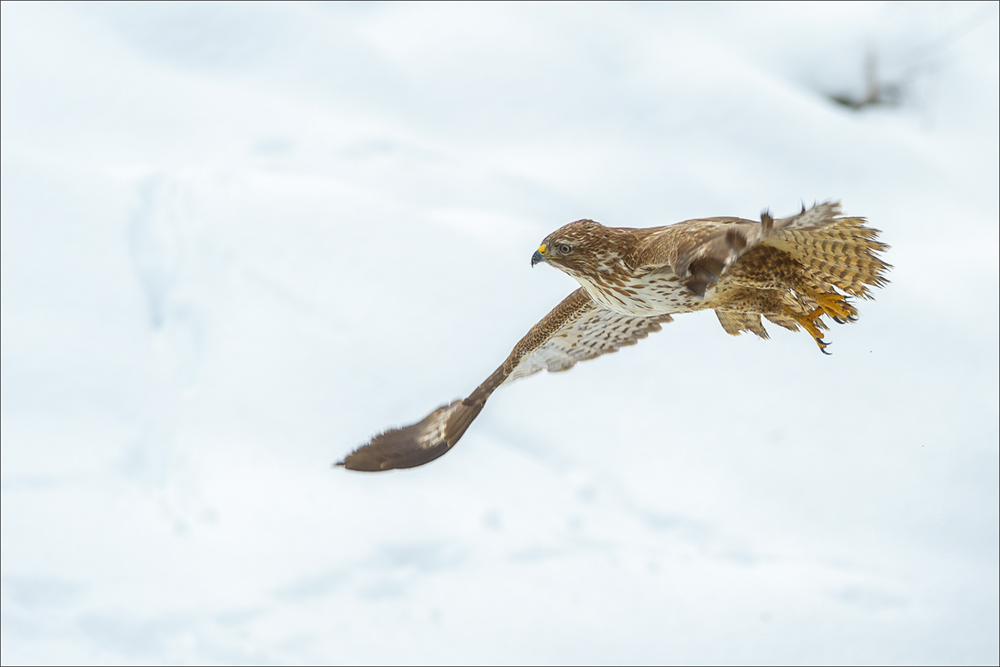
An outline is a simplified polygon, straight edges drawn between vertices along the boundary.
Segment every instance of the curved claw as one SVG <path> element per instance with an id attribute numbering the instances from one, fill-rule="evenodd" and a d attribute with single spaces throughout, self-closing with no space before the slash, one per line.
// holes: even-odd
<path id="1" fill-rule="evenodd" d="M 830 344 L 823 339 L 821 329 L 828 329 L 820 318 L 825 314 L 829 316 L 840 324 L 846 323 L 844 318 L 852 318 L 851 314 L 838 307 L 836 311 L 830 313 L 832 309 L 828 303 L 825 307 L 822 303 L 807 314 L 798 312 L 791 309 L 786 309 L 786 314 L 792 318 L 810 334 L 822 352 L 829 355 L 826 349 Z M 836 300 L 829 295 L 816 295 L 817 300 L 831 302 L 836 305 L 845 298 L 838 295 L 832 295 Z"/>

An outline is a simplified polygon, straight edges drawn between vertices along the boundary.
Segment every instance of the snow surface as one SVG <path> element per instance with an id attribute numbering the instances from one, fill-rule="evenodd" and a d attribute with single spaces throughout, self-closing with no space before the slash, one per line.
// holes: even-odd
<path id="1" fill-rule="evenodd" d="M 2 4 L 2 659 L 4 663 L 399 663 L 995 663 L 998 647 L 998 181 L 998 9 L 989 4 L 663 5 Z M 478 385 L 533 323 L 576 285 L 566 275 L 528 262 L 541 237 L 570 220 L 589 217 L 617 227 L 659 225 L 707 215 L 789 214 L 805 203 L 833 198 L 884 231 L 893 282 L 861 307 L 860 323 L 831 330 L 833 357 L 823 357 L 808 337 L 771 327 L 772 340 L 727 337 L 710 312 L 683 316 L 637 346 L 558 375 L 536 376 L 497 393 L 455 451 L 423 468 L 374 476 L 330 469 L 330 463 L 384 427 L 410 422 Z M 828 101 L 826 94 L 864 95 L 863 62 L 876 52 L 881 80 L 903 84 L 903 105 L 855 112 Z"/>

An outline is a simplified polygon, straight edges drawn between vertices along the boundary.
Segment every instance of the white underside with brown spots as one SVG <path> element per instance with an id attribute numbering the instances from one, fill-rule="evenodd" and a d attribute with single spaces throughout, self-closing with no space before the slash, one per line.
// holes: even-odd
<path id="1" fill-rule="evenodd" d="M 704 309 L 714 292 L 714 288 L 709 288 L 702 299 L 689 291 L 669 269 L 663 269 L 643 276 L 627 278 L 621 286 L 601 279 L 601 273 L 597 274 L 596 279 L 586 276 L 571 274 L 597 303 L 615 312 L 631 316 L 646 317 L 687 312 Z"/>

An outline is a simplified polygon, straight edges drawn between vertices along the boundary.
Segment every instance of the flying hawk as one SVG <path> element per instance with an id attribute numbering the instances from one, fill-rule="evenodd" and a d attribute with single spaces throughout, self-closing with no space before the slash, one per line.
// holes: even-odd
<path id="1" fill-rule="evenodd" d="M 864 226 L 864 218 L 839 217 L 840 203 L 826 202 L 787 218 L 773 219 L 766 211 L 759 222 L 731 217 L 689 220 L 668 226 L 642 229 L 606 227 L 589 219 L 569 223 L 546 237 L 531 259 L 532 267 L 542 261 L 571 275 L 582 285 L 554 308 L 519 341 L 503 364 L 467 397 L 440 407 L 416 424 L 384 431 L 334 465 L 354 470 L 369 471 L 416 467 L 440 457 L 458 442 L 496 387 L 543 370 L 564 371 L 578 363 L 632 344 L 658 330 L 676 314 L 713 308 L 726 332 L 735 336 L 747 330 L 767 339 L 761 316 L 794 332 L 803 327 L 825 354 L 828 343 L 823 339 L 824 315 L 839 323 L 856 321 L 857 310 L 847 297 L 872 298 L 868 287 L 886 285 L 884 274 L 890 267 L 877 256 L 889 247 L 875 240 L 880 231 Z"/>

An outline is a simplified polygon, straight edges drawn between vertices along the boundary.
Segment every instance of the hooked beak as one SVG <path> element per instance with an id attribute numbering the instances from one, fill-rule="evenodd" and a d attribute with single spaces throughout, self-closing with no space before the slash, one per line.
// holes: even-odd
<path id="1" fill-rule="evenodd" d="M 547 261 L 543 254 L 546 249 L 546 245 L 542 244 L 533 254 L 531 258 L 531 265 L 532 267 L 541 262 Z"/>

